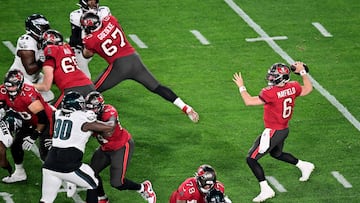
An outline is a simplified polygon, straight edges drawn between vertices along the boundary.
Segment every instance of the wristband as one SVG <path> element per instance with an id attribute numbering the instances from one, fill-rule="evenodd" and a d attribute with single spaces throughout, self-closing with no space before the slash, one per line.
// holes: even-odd
<path id="1" fill-rule="evenodd" d="M 307 74 L 306 70 L 301 70 L 300 73 L 301 77 L 302 76 Z"/>
<path id="2" fill-rule="evenodd" d="M 241 93 L 243 92 L 246 91 L 246 87 L 244 86 L 243 86 L 239 87 L 240 94 Z"/>

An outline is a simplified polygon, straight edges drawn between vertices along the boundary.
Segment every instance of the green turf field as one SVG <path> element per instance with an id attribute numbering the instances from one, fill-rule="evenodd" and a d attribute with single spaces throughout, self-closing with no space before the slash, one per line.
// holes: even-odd
<path id="1" fill-rule="evenodd" d="M 360 104 L 360 80 L 360 41 L 360 5 L 357 0 L 317 0 L 300 0 L 296 1 L 278 0 L 145 0 L 121 1 L 100 0 L 100 4 L 109 6 L 113 15 L 117 17 L 127 34 L 136 34 L 149 48 L 141 49 L 130 39 L 145 63 L 159 81 L 171 88 L 186 102 L 193 106 L 200 115 L 200 123 L 194 124 L 176 107 L 132 81 L 126 81 L 104 93 L 106 102 L 115 105 L 119 112 L 122 125 L 132 133 L 136 146 L 127 177 L 135 181 L 151 180 L 159 203 L 166 203 L 171 193 L 184 179 L 193 175 L 198 166 L 204 163 L 212 165 L 217 171 L 218 179 L 224 183 L 227 195 L 236 203 L 249 202 L 259 193 L 259 185 L 245 162 L 245 157 L 255 138 L 263 130 L 262 107 L 245 107 L 231 78 L 234 72 L 241 71 L 248 91 L 255 96 L 265 84 L 264 78 L 268 67 L 276 62 L 288 63 L 292 60 L 301 60 L 308 64 L 316 87 L 309 96 L 299 99 L 290 126 L 291 132 L 284 149 L 301 159 L 313 162 L 317 166 L 308 183 L 299 182 L 300 173 L 297 168 L 275 160 L 267 156 L 260 160 L 267 176 L 273 176 L 286 191 L 275 189 L 276 197 L 266 202 L 281 203 L 327 203 L 360 202 L 360 159 L 358 153 L 360 146 Z M 76 8 L 77 1 L 31 0 L 16 1 L 1 0 L 0 25 L 0 42 L 9 41 L 15 46 L 18 37 L 24 33 L 24 19 L 32 13 L 42 13 L 48 18 L 52 27 L 58 30 L 67 38 L 70 34 L 69 13 Z M 37 203 L 41 195 L 41 163 L 34 153 L 27 152 L 24 163 L 28 176 L 27 182 L 9 185 L 0 183 L 0 202 Z M 136 192 L 118 191 L 110 187 L 107 169 L 102 175 L 107 194 L 113 203 L 130 203 L 145 202 Z M 0 47 L 0 74 L 4 75 L 12 63 L 14 54 L 1 42 Z M 94 77 L 107 66 L 100 57 L 94 57 L 90 63 L 90 68 Z M 94 138 L 88 144 L 85 162 L 89 161 L 93 150 L 98 146 Z M 75 201 L 66 197 L 65 193 L 59 193 L 56 203 L 69 203 Z M 197 30 L 210 44 L 204 45 L 192 34 L 191 30 Z M 320 23 L 332 36 L 325 36 L 314 26 L 315 22 Z M 331 173 L 337 172 L 346 179 L 339 182 Z M 86 192 L 79 192 L 79 198 L 84 199 Z M 7 175 L 1 168 L 0 177 Z M 299 80 L 298 76 L 292 74 L 292 79 Z"/>

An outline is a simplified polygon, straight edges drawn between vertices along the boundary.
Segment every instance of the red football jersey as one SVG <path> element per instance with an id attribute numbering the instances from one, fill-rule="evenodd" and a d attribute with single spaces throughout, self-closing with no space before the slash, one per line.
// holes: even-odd
<path id="1" fill-rule="evenodd" d="M 37 116 L 30 111 L 28 107 L 31 104 L 35 101 L 38 100 L 41 102 L 44 107 L 45 111 L 51 125 L 53 111 L 50 105 L 46 102 L 44 100 L 39 92 L 31 85 L 24 83 L 23 86 L 22 91 L 18 93 L 18 95 L 12 100 L 7 93 L 5 88 L 3 84 L 0 87 L 0 100 L 4 100 L 5 101 L 7 106 L 17 112 L 22 117 L 25 122 L 29 122 L 31 126 L 36 126 L 38 122 L 38 120 Z"/>
<path id="2" fill-rule="evenodd" d="M 201 193 L 197 185 L 195 176 L 187 179 L 179 186 L 177 190 L 173 192 L 170 198 L 169 203 L 176 203 L 176 200 L 186 200 L 188 201 L 195 200 L 199 203 L 205 203 L 205 194 Z M 214 188 L 224 193 L 224 186 L 221 182 L 217 181 L 214 187 Z"/>
<path id="3" fill-rule="evenodd" d="M 302 89 L 300 84 L 296 81 L 292 81 L 287 83 L 283 87 L 275 86 L 270 86 L 262 89 L 259 96 L 265 103 L 264 108 L 264 113 L 263 117 L 264 119 L 265 128 L 269 128 L 279 130 L 284 129 L 288 127 L 288 123 L 292 116 L 295 105 L 295 100 L 301 93 Z"/>
<path id="4" fill-rule="evenodd" d="M 132 46 L 128 41 L 125 34 L 117 20 L 114 16 L 107 16 L 102 20 L 102 24 L 100 29 L 88 35 L 83 39 L 83 43 L 86 48 L 94 53 L 97 53 L 103 58 L 111 65 L 115 60 L 115 59 L 135 53 L 135 49 Z"/>
<path id="5" fill-rule="evenodd" d="M 53 74 L 53 81 L 56 85 L 61 91 L 68 88 L 93 84 L 91 80 L 80 70 L 76 62 L 75 54 L 71 48 L 67 43 L 62 45 L 49 45 L 45 47 L 44 52 L 46 59 L 43 66 L 48 65 L 54 67 Z"/>
<path id="6" fill-rule="evenodd" d="M 131 135 L 126 129 L 122 128 L 119 122 L 118 116 L 118 112 L 117 111 L 112 105 L 106 104 L 104 107 L 100 120 L 105 122 L 110 121 L 117 121 L 113 134 L 109 137 L 103 138 L 102 136 L 98 141 L 101 142 L 101 149 L 104 151 L 111 151 L 116 150 L 124 146 L 128 141 L 131 137 Z"/>

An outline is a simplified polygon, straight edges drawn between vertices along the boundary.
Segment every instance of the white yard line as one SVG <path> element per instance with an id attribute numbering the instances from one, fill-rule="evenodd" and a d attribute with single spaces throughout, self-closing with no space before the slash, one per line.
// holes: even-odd
<path id="1" fill-rule="evenodd" d="M 197 30 L 190 30 L 191 33 L 199 40 L 201 44 L 205 45 L 209 45 L 211 43 Z"/>
<path id="2" fill-rule="evenodd" d="M 346 180 L 344 176 L 337 171 L 332 171 L 331 173 L 335 178 L 335 180 L 336 178 L 338 182 L 344 186 L 344 188 L 352 188 L 352 185 Z"/>
<path id="3" fill-rule="evenodd" d="M 129 34 L 129 37 L 136 43 L 139 48 L 148 48 L 148 47 L 137 35 L 133 34 Z"/>
<path id="4" fill-rule="evenodd" d="M 288 39 L 287 36 L 273 36 L 275 37 L 263 38 L 262 37 L 256 38 L 246 38 L 245 40 L 248 42 L 265 41 L 268 40 L 284 40 Z"/>
<path id="5" fill-rule="evenodd" d="M 323 25 L 318 22 L 313 22 L 312 25 L 316 28 L 317 28 L 318 31 L 325 37 L 332 37 L 331 33 L 328 32 L 323 26 Z"/>
<path id="6" fill-rule="evenodd" d="M 14 203 L 13 199 L 10 197 L 13 195 L 5 192 L 0 192 L 0 197 L 2 197 L 2 198 L 5 202 L 6 203 Z"/>
<path id="7" fill-rule="evenodd" d="M 2 43 L 11 51 L 14 56 L 15 54 L 16 49 L 10 41 L 3 41 Z"/>
<path id="8" fill-rule="evenodd" d="M 282 184 L 280 184 L 276 178 L 272 176 L 266 176 L 267 181 L 272 185 L 274 186 L 276 190 L 283 193 L 283 192 L 287 192 L 287 191 Z"/>
<path id="9" fill-rule="evenodd" d="M 324 96 L 334 107 L 336 107 L 341 114 L 359 131 L 360 131 L 360 122 L 348 111 L 346 107 L 342 105 L 339 101 L 324 88 L 314 79 L 312 78 L 310 74 L 309 75 L 311 81 L 312 81 L 314 88 L 318 90 L 320 94 Z M 271 39 L 270 38 L 270 36 L 257 24 L 236 4 L 231 0 L 224 0 L 250 27 L 257 33 L 258 33 L 261 38 Z M 282 49 L 274 40 L 265 40 L 266 43 L 277 53 L 289 64 L 295 63 L 294 62 L 294 60 L 284 51 Z"/>

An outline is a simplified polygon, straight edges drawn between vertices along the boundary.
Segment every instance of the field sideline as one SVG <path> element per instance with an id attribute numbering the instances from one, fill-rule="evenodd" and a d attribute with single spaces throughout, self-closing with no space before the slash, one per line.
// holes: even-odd
<path id="1" fill-rule="evenodd" d="M 125 1 L 116 2 L 101 0 L 99 4 L 109 6 L 114 16 L 118 17 L 130 41 L 141 55 L 142 59 L 158 80 L 170 87 L 200 113 L 200 123 L 194 124 L 176 108 L 156 95 L 150 93 L 140 85 L 131 81 L 126 81 L 104 93 L 105 100 L 118 108 L 122 125 L 132 133 L 136 146 L 135 152 L 127 174 L 129 178 L 139 182 L 148 179 L 152 181 L 159 203 L 166 203 L 170 194 L 186 178 L 192 176 L 199 164 L 210 163 L 217 171 L 219 180 L 225 183 L 226 192 L 234 203 L 249 202 L 259 193 L 258 184 L 246 164 L 245 156 L 254 139 L 262 130 L 262 107 L 245 107 L 241 100 L 237 89 L 231 79 L 234 72 L 242 72 L 248 91 L 255 96 L 265 84 L 263 79 L 268 67 L 275 62 L 291 63 L 300 59 L 308 64 L 315 89 L 309 96 L 298 99 L 285 150 L 304 160 L 312 161 L 317 167 L 307 183 L 298 182 L 299 170 L 265 156 L 260 162 L 264 168 L 266 176 L 276 192 L 276 197 L 266 202 L 307 202 L 311 203 L 326 202 L 360 202 L 359 177 L 360 161 L 355 154 L 360 146 L 360 105 L 359 82 L 360 34 L 359 15 L 360 7 L 355 0 L 330 2 L 323 0 L 317 1 L 303 0 L 295 2 L 281 1 L 245 0 L 177 1 L 173 0 Z M 14 59 L 10 48 L 24 31 L 24 18 L 34 12 L 43 13 L 49 20 L 52 27 L 62 32 L 66 39 L 70 33 L 68 14 L 76 8 L 76 2 L 46 1 L 54 6 L 50 7 L 38 0 L 19 3 L 7 0 L 3 3 L 5 12 L 0 14 L 3 20 L 8 12 L 13 14 L 11 21 L 0 21 L 0 67 L 0 72 L 3 76 Z M 41 194 L 41 164 L 34 153 L 26 153 L 24 162 L 28 175 L 28 182 L 10 185 L 0 183 L 0 203 L 38 202 Z M 144 202 L 138 194 L 126 191 L 120 192 L 110 187 L 107 169 L 103 174 L 105 190 L 112 202 Z M 89 64 L 94 78 L 107 64 L 96 56 Z M 85 194 L 82 190 L 75 199 L 66 198 L 65 193 L 59 193 L 56 203 L 83 202 Z M 93 149 L 97 147 L 96 141 L 91 140 L 86 148 L 85 161 L 89 161 Z M 5 170 L 0 170 L 0 178 L 6 175 Z M 295 74 L 292 79 L 300 79 Z"/>

